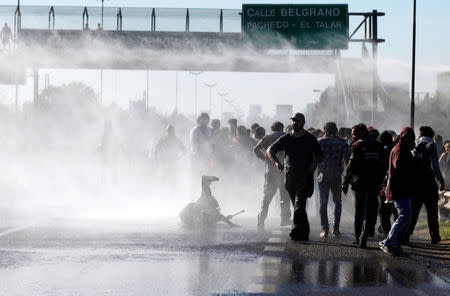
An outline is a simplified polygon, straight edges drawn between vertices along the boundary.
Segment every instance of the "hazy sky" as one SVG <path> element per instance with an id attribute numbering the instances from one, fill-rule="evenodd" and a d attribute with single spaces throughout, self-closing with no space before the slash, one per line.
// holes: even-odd
<path id="1" fill-rule="evenodd" d="M 126 6 L 147 7 L 214 8 L 241 8 L 242 3 L 348 3 L 350 11 L 368 11 L 376 9 L 387 14 L 379 20 L 379 37 L 386 39 L 386 43 L 380 45 L 379 54 L 380 72 L 383 80 L 409 83 L 411 52 L 411 30 L 412 0 L 397 0 L 301 1 L 250 1 L 224 0 L 204 1 L 194 0 L 184 1 L 156 0 L 152 1 L 136 0 L 105 0 L 105 6 L 122 7 Z M 232 98 L 239 103 L 245 112 L 249 103 L 262 103 L 264 112 L 273 113 L 275 103 L 293 103 L 297 109 L 301 109 L 305 103 L 317 100 L 318 96 L 312 89 L 323 89 L 334 81 L 330 75 L 320 75 L 225 73 L 204 73 L 199 80 L 199 86 L 206 82 L 218 82 L 218 88 L 229 93 Z M 446 32 L 450 22 L 448 15 L 450 8 L 450 0 L 418 0 L 417 72 L 417 91 L 434 91 L 436 72 L 450 69 L 450 40 Z M 112 72 L 104 74 L 105 81 L 104 88 L 105 101 L 118 100 L 121 105 L 126 105 L 129 99 L 139 99 L 145 86 L 145 73 Z M 174 107 L 175 72 L 151 72 L 150 77 L 152 103 L 166 112 Z M 64 75 L 50 74 L 52 84 L 64 83 L 72 79 L 85 81 L 97 90 L 99 85 L 99 71 L 63 71 Z M 185 73 L 179 73 L 180 91 L 182 95 L 180 107 L 186 111 L 192 111 L 193 89 L 192 77 Z M 99 6 L 100 0 L 79 1 L 66 0 L 23 0 L 21 5 L 56 5 Z M 206 109 L 209 105 L 209 91 L 204 87 L 199 87 L 200 109 Z M 21 100 L 29 99 L 30 87 L 22 87 Z M 11 100 L 11 91 L 1 87 L 0 93 L 7 97 L 4 101 Z M 360 52 L 360 45 L 345 54 L 349 56 L 358 56 Z M 2 4 L 17 4 L 12 0 L 3 0 Z M 115 86 L 116 76 L 119 84 Z"/>

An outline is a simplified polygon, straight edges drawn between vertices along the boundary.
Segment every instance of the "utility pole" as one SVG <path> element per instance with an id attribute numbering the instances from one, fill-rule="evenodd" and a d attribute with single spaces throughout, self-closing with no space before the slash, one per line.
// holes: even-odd
<path id="1" fill-rule="evenodd" d="M 103 85 L 103 71 L 101 68 L 100 73 L 100 86 L 99 97 L 99 101 L 100 105 L 102 105 Z"/>
<path id="2" fill-rule="evenodd" d="M 146 110 L 148 113 L 149 105 L 149 70 L 147 70 L 146 73 L 146 98 L 145 96 L 146 103 L 145 101 L 146 106 Z"/>
<path id="3" fill-rule="evenodd" d="M 223 119 L 223 113 L 224 97 L 229 95 L 227 94 L 229 93 L 224 92 L 220 92 L 216 93 L 221 97 L 221 119 Z"/>
<path id="4" fill-rule="evenodd" d="M 175 112 L 178 113 L 178 72 L 176 72 L 175 83 L 176 84 L 175 87 Z"/>
<path id="5" fill-rule="evenodd" d="M 212 115 L 212 102 L 213 92 L 213 88 L 218 84 L 216 83 L 212 84 L 204 83 L 204 85 L 210 89 L 210 96 L 209 109 L 209 113 L 211 117 Z"/>
<path id="6" fill-rule="evenodd" d="M 413 0 L 413 25 L 412 56 L 412 68 L 411 89 L 411 96 L 410 115 L 410 126 L 413 130 L 414 129 L 415 121 L 415 74 L 416 52 L 416 0 Z"/>
<path id="7" fill-rule="evenodd" d="M 372 19 L 372 51 L 373 67 L 373 71 L 372 100 L 372 125 L 374 125 L 376 105 L 378 104 L 378 77 L 377 62 L 378 40 L 378 14 L 377 10 L 373 10 Z"/>
<path id="8" fill-rule="evenodd" d="M 198 76 L 202 74 L 204 72 L 199 71 L 197 72 L 188 72 L 193 75 L 194 75 L 194 109 L 195 119 L 197 119 L 197 115 L 198 95 Z"/>

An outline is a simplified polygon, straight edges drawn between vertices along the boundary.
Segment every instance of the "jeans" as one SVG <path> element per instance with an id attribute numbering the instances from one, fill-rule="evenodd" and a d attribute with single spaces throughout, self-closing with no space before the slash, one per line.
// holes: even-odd
<path id="1" fill-rule="evenodd" d="M 395 249 L 399 249 L 408 229 L 408 225 L 411 219 L 412 213 L 412 203 L 410 198 L 403 198 L 394 200 L 394 205 L 398 212 L 398 217 L 394 223 L 386 239 L 382 243 L 386 246 Z"/>
<path id="2" fill-rule="evenodd" d="M 388 235 L 390 231 L 391 227 L 391 216 L 393 215 L 395 221 L 398 217 L 398 214 L 395 208 L 393 203 L 385 203 L 385 197 L 379 196 L 379 216 L 380 222 L 379 229 L 384 235 Z"/>
<path id="3" fill-rule="evenodd" d="M 368 237 L 374 235 L 378 211 L 378 192 L 374 191 L 354 191 L 355 195 L 355 213 L 354 222 L 355 236 L 357 241 L 367 241 Z"/>
<path id="4" fill-rule="evenodd" d="M 330 190 L 331 192 L 333 201 L 335 206 L 334 211 L 334 222 L 333 228 L 338 231 L 339 227 L 341 218 L 342 206 L 342 197 L 341 192 L 342 184 L 340 177 L 332 181 L 330 180 L 323 180 L 318 183 L 318 188 L 320 200 L 320 214 L 322 230 L 329 231 L 329 226 L 327 209 L 329 196 Z"/>

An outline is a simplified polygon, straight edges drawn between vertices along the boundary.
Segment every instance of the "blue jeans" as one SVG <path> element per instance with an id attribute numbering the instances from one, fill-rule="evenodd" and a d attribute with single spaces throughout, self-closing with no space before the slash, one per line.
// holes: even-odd
<path id="1" fill-rule="evenodd" d="M 401 245 L 403 238 L 406 233 L 408 225 L 411 219 L 412 213 L 412 204 L 410 198 L 402 198 L 394 200 L 394 205 L 398 212 L 398 217 L 394 223 L 386 239 L 382 242 L 384 245 L 393 249 L 399 249 Z"/>
<path id="2" fill-rule="evenodd" d="M 329 180 L 325 179 L 325 178 L 318 182 L 318 187 L 320 202 L 320 213 L 322 230 L 329 231 L 329 224 L 328 219 L 327 208 L 330 190 L 331 192 L 333 201 L 335 206 L 334 211 L 334 229 L 338 230 L 339 228 L 341 218 L 342 206 L 342 196 L 341 194 L 342 182 L 339 176 L 338 178 L 332 178 Z"/>

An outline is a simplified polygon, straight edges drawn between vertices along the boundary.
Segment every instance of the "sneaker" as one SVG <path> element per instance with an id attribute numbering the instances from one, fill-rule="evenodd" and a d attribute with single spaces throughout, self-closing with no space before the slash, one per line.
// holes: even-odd
<path id="1" fill-rule="evenodd" d="M 384 253 L 391 255 L 391 253 L 388 247 L 389 246 L 387 246 L 383 244 L 382 245 L 381 243 L 380 248 Z"/>
<path id="2" fill-rule="evenodd" d="M 352 242 L 352 246 L 353 245 L 357 247 L 359 246 L 359 240 L 355 240 L 357 241 Z"/>
<path id="3" fill-rule="evenodd" d="M 333 231 L 333 235 L 336 236 L 341 236 L 341 234 L 339 230 L 338 229 L 334 229 Z"/>
<path id="4" fill-rule="evenodd" d="M 328 231 L 327 230 L 323 230 L 320 234 L 320 238 L 327 238 L 328 236 Z"/>

